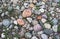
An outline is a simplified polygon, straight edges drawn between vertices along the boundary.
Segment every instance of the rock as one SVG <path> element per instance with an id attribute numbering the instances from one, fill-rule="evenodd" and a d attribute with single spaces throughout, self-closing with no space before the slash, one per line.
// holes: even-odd
<path id="1" fill-rule="evenodd" d="M 48 36 L 45 34 L 41 34 L 42 39 L 48 39 Z"/>
<path id="2" fill-rule="evenodd" d="M 29 22 L 30 24 L 32 22 L 32 18 L 27 18 L 27 19 Z"/>
<path id="3" fill-rule="evenodd" d="M 37 24 L 35 25 L 34 25 L 33 29 L 34 27 L 34 31 L 39 31 L 43 28 L 38 24 Z"/>
<path id="4" fill-rule="evenodd" d="M 36 33 L 39 35 L 44 33 L 42 32 L 44 31 L 40 31 Z"/>
<path id="5" fill-rule="evenodd" d="M 53 7 L 57 6 L 57 3 L 52 3 L 52 6 L 55 6 Z"/>
<path id="6" fill-rule="evenodd" d="M 39 39 L 35 36 L 34 36 L 30 39 Z"/>
<path id="7" fill-rule="evenodd" d="M 26 33 L 25 34 L 26 39 L 27 38 L 31 38 L 33 36 L 28 32 Z"/>
<path id="8" fill-rule="evenodd" d="M 31 16 L 32 13 L 30 9 L 25 9 L 22 14 L 23 17 L 27 17 Z"/>
<path id="9" fill-rule="evenodd" d="M 56 32 L 57 32 L 58 26 L 59 25 L 54 25 L 52 28 L 53 31 Z"/>
<path id="10" fill-rule="evenodd" d="M 9 6 L 8 9 L 8 11 L 12 11 L 13 7 L 11 6 Z"/>
<path id="11" fill-rule="evenodd" d="M 45 23 L 47 20 L 44 18 L 41 19 L 42 23 Z"/>
<path id="12" fill-rule="evenodd" d="M 52 21 L 55 26 L 58 22 L 58 19 L 54 18 Z"/>
<path id="13" fill-rule="evenodd" d="M 2 21 L 3 25 L 7 27 L 11 24 L 9 19 L 5 19 Z"/>
<path id="14" fill-rule="evenodd" d="M 15 19 L 13 23 L 17 25 L 17 21 Z"/>
<path id="15" fill-rule="evenodd" d="M 18 29 L 18 26 L 14 26 L 15 29 Z"/>
<path id="16" fill-rule="evenodd" d="M 44 9 L 42 8 L 39 10 L 42 14 L 44 11 Z"/>
<path id="17" fill-rule="evenodd" d="M 1 35 L 1 38 L 5 38 L 5 36 L 3 32 Z"/>
<path id="18" fill-rule="evenodd" d="M 0 26 L 2 26 L 2 22 L 0 22 Z"/>
<path id="19" fill-rule="evenodd" d="M 36 20 L 32 20 L 32 24 L 34 25 L 38 24 L 38 21 Z"/>
<path id="20" fill-rule="evenodd" d="M 47 18 L 47 15 L 43 14 L 42 16 L 43 18 Z"/>
<path id="21" fill-rule="evenodd" d="M 42 16 L 37 16 L 37 19 L 40 20 L 42 19 Z"/>
<path id="22" fill-rule="evenodd" d="M 17 23 L 20 25 L 24 25 L 26 23 L 22 20 L 24 19 L 17 19 Z"/>
<path id="23" fill-rule="evenodd" d="M 59 35 L 55 35 L 54 38 L 55 39 L 60 39 L 60 36 Z"/>
<path id="24" fill-rule="evenodd" d="M 48 36 L 49 35 L 53 33 L 53 31 L 49 29 L 44 29 L 44 34 L 45 32 Z"/>
<path id="25" fill-rule="evenodd" d="M 44 26 L 45 28 L 50 29 L 51 29 L 51 25 L 47 23 L 45 23 Z"/>

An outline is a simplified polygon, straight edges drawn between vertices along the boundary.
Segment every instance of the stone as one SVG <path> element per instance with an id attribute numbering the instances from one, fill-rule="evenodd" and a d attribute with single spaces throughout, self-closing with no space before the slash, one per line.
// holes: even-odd
<path id="1" fill-rule="evenodd" d="M 3 25 L 7 27 L 11 24 L 9 19 L 5 19 L 2 21 Z"/>
<path id="2" fill-rule="evenodd" d="M 25 9 L 22 14 L 23 17 L 27 17 L 31 16 L 32 13 L 30 9 Z"/>
<path id="3" fill-rule="evenodd" d="M 12 11 L 13 7 L 11 6 L 9 6 L 8 9 L 8 11 Z"/>
<path id="4" fill-rule="evenodd" d="M 18 29 L 18 26 L 14 26 L 15 29 Z"/>
<path id="5" fill-rule="evenodd" d="M 39 39 L 35 36 L 34 36 L 30 39 Z"/>
<path id="6" fill-rule="evenodd" d="M 38 24 L 38 21 L 36 20 L 32 20 L 32 24 L 34 25 Z"/>
<path id="7" fill-rule="evenodd" d="M 13 23 L 17 25 L 17 21 L 15 19 Z"/>
<path id="8" fill-rule="evenodd" d="M 44 33 L 48 35 L 52 34 L 54 32 L 52 30 L 48 29 L 44 29 Z"/>
<path id="9" fill-rule="evenodd" d="M 48 36 L 45 34 L 41 34 L 42 39 L 48 39 Z"/>
<path id="10" fill-rule="evenodd" d="M 25 23 L 23 19 L 17 19 L 17 23 L 20 25 L 24 25 Z"/>
<path id="11" fill-rule="evenodd" d="M 58 19 L 54 18 L 52 21 L 55 26 L 58 22 Z"/>
<path id="12" fill-rule="evenodd" d="M 42 16 L 43 18 L 47 18 L 47 15 L 43 14 Z"/>
<path id="13" fill-rule="evenodd" d="M 1 14 L 2 18 L 5 14 L 3 13 Z"/>
<path id="14" fill-rule="evenodd" d="M 50 29 L 51 29 L 51 25 L 47 23 L 45 23 L 44 26 L 45 28 Z"/>
<path id="15" fill-rule="evenodd" d="M 29 7 L 34 8 L 35 6 L 35 5 L 31 3 L 29 6 Z"/>
<path id="16" fill-rule="evenodd" d="M 26 39 L 27 38 L 31 38 L 33 36 L 28 32 L 26 33 L 25 34 Z"/>
<path id="17" fill-rule="evenodd" d="M 44 18 L 41 19 L 42 23 L 45 23 L 47 20 Z"/>
<path id="18" fill-rule="evenodd" d="M 40 31 L 36 33 L 39 35 L 43 34 L 43 31 Z"/>
<path id="19" fill-rule="evenodd" d="M 42 8 L 38 10 L 41 12 L 42 14 L 45 10 Z"/>
<path id="20" fill-rule="evenodd" d="M 32 18 L 27 18 L 28 22 L 31 23 L 32 22 Z"/>
<path id="21" fill-rule="evenodd" d="M 55 6 L 53 7 L 57 6 L 57 3 L 52 3 L 52 6 Z"/>
<path id="22" fill-rule="evenodd" d="M 5 36 L 3 32 L 1 35 L 1 38 L 5 38 Z"/>
<path id="23" fill-rule="evenodd" d="M 33 29 L 34 27 L 34 31 L 39 31 L 43 28 L 38 24 L 37 24 L 35 25 L 34 25 Z"/>
<path id="24" fill-rule="evenodd" d="M 42 19 L 42 16 L 37 16 L 37 19 L 40 20 Z"/>
<path id="25" fill-rule="evenodd" d="M 57 32 L 58 26 L 59 25 L 54 25 L 52 28 L 53 31 L 56 32 Z"/>

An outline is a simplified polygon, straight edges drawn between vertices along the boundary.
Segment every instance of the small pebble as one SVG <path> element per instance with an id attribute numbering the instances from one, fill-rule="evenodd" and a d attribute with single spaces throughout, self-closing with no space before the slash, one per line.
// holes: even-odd
<path id="1" fill-rule="evenodd" d="M 15 19 L 14 24 L 18 25 L 17 24 L 17 21 Z"/>
<path id="2" fill-rule="evenodd" d="M 4 26 L 8 27 L 10 24 L 10 20 L 6 19 L 5 18 L 2 22 Z"/>
<path id="3" fill-rule="evenodd" d="M 26 23 L 22 20 L 24 19 L 17 19 L 17 23 L 20 25 L 24 25 Z"/>
<path id="4" fill-rule="evenodd" d="M 41 19 L 42 23 L 45 23 L 47 20 L 44 18 Z"/>
<path id="5" fill-rule="evenodd" d="M 32 13 L 30 9 L 25 9 L 22 14 L 23 17 L 27 17 L 31 16 Z"/>
<path id="6" fill-rule="evenodd" d="M 5 38 L 5 36 L 3 32 L 1 35 L 1 38 Z"/>
<path id="7" fill-rule="evenodd" d="M 42 7 L 39 11 L 43 13 L 44 11 L 44 9 Z"/>
<path id="8" fill-rule="evenodd" d="M 39 31 L 43 28 L 38 24 L 36 25 L 34 25 L 34 31 Z"/>
<path id="9" fill-rule="evenodd" d="M 48 39 L 48 36 L 45 34 L 41 34 L 42 39 Z"/>
<path id="10" fill-rule="evenodd" d="M 35 36 L 34 36 L 30 39 L 39 39 Z"/>

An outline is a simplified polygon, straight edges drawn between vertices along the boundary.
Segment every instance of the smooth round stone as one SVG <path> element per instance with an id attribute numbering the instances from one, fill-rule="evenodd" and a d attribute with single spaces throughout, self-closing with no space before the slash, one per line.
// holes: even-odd
<path id="1" fill-rule="evenodd" d="M 45 33 L 49 35 L 53 33 L 53 31 L 49 29 L 44 29 L 44 33 Z"/>
<path id="2" fill-rule="evenodd" d="M 18 29 L 18 26 L 14 26 L 15 29 Z"/>
<path id="3" fill-rule="evenodd" d="M 9 19 L 5 19 L 2 21 L 3 25 L 7 27 L 11 24 Z"/>
<path id="4" fill-rule="evenodd" d="M 32 20 L 32 24 L 34 25 L 38 24 L 38 21 L 36 20 Z"/>
<path id="5" fill-rule="evenodd" d="M 39 39 L 35 36 L 34 36 L 30 39 Z"/>
<path id="6" fill-rule="evenodd" d="M 1 35 L 1 38 L 5 38 L 5 36 L 3 32 Z"/>
<path id="7" fill-rule="evenodd" d="M 43 13 L 45 11 L 42 7 L 41 9 L 38 10 Z"/>
<path id="8" fill-rule="evenodd" d="M 40 31 L 36 33 L 39 35 L 44 33 L 42 32 L 44 31 Z"/>
<path id="9" fill-rule="evenodd" d="M 41 16 L 44 18 L 48 18 L 47 17 L 45 14 Z"/>
<path id="10" fill-rule="evenodd" d="M 51 25 L 47 23 L 45 23 L 44 26 L 45 28 L 50 29 L 51 29 Z"/>
<path id="11" fill-rule="evenodd" d="M 19 10 L 21 8 L 18 6 L 16 6 L 16 9 Z"/>
<path id="12" fill-rule="evenodd" d="M 27 38 L 31 38 L 33 36 L 28 32 L 26 33 L 25 34 L 26 39 Z"/>
<path id="13" fill-rule="evenodd" d="M 3 13 L 1 14 L 2 18 L 5 14 Z"/>
<path id="14" fill-rule="evenodd" d="M 59 2 L 59 0 L 54 0 L 54 2 Z"/>
<path id="15" fill-rule="evenodd" d="M 57 3 L 52 3 L 52 6 L 55 6 L 53 7 L 57 6 Z"/>
<path id="16" fill-rule="evenodd" d="M 57 32 L 58 26 L 59 25 L 54 25 L 52 28 L 53 31 L 56 32 Z"/>
<path id="17" fill-rule="evenodd" d="M 54 18 L 52 21 L 55 26 L 58 22 L 58 19 Z"/>
<path id="18" fill-rule="evenodd" d="M 41 34 L 42 39 L 48 39 L 48 36 L 45 34 Z"/>
<path id="19" fill-rule="evenodd" d="M 32 13 L 30 9 L 25 9 L 22 14 L 23 17 L 27 17 L 31 16 Z"/>
<path id="20" fill-rule="evenodd" d="M 43 28 L 38 24 L 36 25 L 34 25 L 33 29 L 34 27 L 34 31 L 39 31 Z"/>
<path id="21" fill-rule="evenodd" d="M 11 6 L 9 6 L 8 9 L 8 11 L 12 11 L 13 7 Z"/>
<path id="22" fill-rule="evenodd" d="M 41 19 L 42 23 L 45 23 L 47 20 L 44 18 Z"/>
<path id="23" fill-rule="evenodd" d="M 13 23 L 17 25 L 17 21 L 15 20 Z"/>

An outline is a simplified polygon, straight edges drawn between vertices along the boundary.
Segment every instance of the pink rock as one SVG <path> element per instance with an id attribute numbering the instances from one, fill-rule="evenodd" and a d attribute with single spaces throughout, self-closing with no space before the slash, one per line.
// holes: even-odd
<path id="1" fill-rule="evenodd" d="M 38 31 L 42 29 L 42 27 L 38 24 L 33 27 L 34 29 L 34 31 Z"/>

